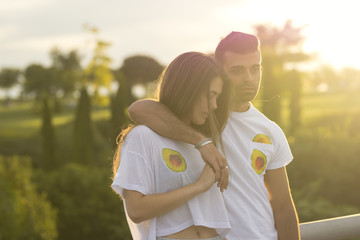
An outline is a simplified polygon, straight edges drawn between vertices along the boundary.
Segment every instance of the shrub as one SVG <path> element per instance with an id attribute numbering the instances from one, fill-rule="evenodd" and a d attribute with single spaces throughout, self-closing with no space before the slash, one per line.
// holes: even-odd
<path id="1" fill-rule="evenodd" d="M 47 173 L 43 172 L 39 173 L 39 181 L 45 190 L 49 193 L 49 197 L 51 201 L 59 210 L 59 218 L 58 227 L 60 240 L 85 239 L 91 240 L 104 239 L 132 239 L 126 221 L 122 202 L 116 194 L 112 190 L 110 186 L 111 182 L 111 175 L 110 170 L 91 166 L 74 163 L 69 163 L 57 170 Z"/>
<path id="2" fill-rule="evenodd" d="M 32 168 L 30 159 L 26 157 L 13 156 L 9 157 L 0 156 L 0 217 L 0 239 L 12 240 L 23 239 L 36 240 L 40 239 L 49 240 L 57 239 L 58 234 L 56 227 L 56 220 L 57 212 L 50 203 L 47 198 L 46 194 L 38 192 L 32 178 Z"/>

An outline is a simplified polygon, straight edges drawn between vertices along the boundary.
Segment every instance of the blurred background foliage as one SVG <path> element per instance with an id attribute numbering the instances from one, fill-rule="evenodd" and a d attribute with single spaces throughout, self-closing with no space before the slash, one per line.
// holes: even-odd
<path id="1" fill-rule="evenodd" d="M 115 138 L 129 122 L 127 107 L 138 98 L 153 97 L 156 81 L 164 66 L 149 56 L 135 55 L 124 59 L 123 64 L 114 70 L 110 68 L 112 60 L 107 54 L 110 43 L 101 39 L 96 28 L 87 26 L 86 30 L 93 36 L 93 48 L 86 64 L 76 49 L 65 53 L 55 47 L 50 53 L 51 67 L 33 63 L 23 69 L 4 68 L 0 70 L 0 88 L 6 92 L 0 102 L 0 192 L 0 239 L 54 239 L 64 240 L 81 239 L 131 239 L 125 216 L 122 201 L 111 189 L 112 159 L 115 149 Z M 304 38 L 301 28 L 295 28 L 289 20 L 280 28 L 264 25 L 255 26 L 255 30 L 262 43 L 263 63 L 264 70 L 261 91 L 253 103 L 271 119 L 279 124 L 286 133 L 295 159 L 287 168 L 294 199 L 301 222 L 309 221 L 358 213 L 360 208 L 360 198 L 356 186 L 360 179 L 360 148 L 360 106 L 360 70 L 350 68 L 336 70 L 330 66 L 321 66 L 313 70 L 307 70 L 302 67 L 315 59 L 315 54 L 305 54 L 302 49 Z M 22 89 L 16 98 L 11 98 L 8 93 L 13 88 Z"/>

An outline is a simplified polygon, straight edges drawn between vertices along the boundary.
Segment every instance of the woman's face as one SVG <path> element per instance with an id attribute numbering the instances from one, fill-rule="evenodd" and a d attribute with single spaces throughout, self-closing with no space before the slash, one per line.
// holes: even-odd
<path id="1" fill-rule="evenodd" d="M 211 80 L 210 85 L 209 93 L 205 91 L 195 103 L 192 110 L 191 115 L 187 120 L 187 122 L 192 123 L 197 125 L 201 125 L 204 124 L 209 115 L 209 106 L 211 111 L 215 110 L 217 107 L 217 99 L 219 95 L 220 95 L 222 91 L 223 83 L 222 79 L 220 77 L 216 77 Z M 210 101 L 210 102 L 208 105 L 208 101 Z M 210 94 L 209 96 L 207 95 Z"/>

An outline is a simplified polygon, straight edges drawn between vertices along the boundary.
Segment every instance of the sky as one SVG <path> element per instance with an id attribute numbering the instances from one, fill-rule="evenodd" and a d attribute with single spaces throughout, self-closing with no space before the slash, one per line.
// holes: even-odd
<path id="1" fill-rule="evenodd" d="M 240 31 L 250 33 L 255 33 L 254 26 L 258 24 L 266 24 L 276 27 L 282 27 L 288 19 L 292 20 L 295 27 L 305 26 L 302 31 L 306 39 L 302 48 L 309 53 L 317 53 L 316 64 L 328 64 L 340 69 L 346 67 L 360 68 L 360 45 L 360 33 L 357 25 L 360 21 L 359 7 L 356 0 L 329 1 L 319 0 L 303 0 L 299 1 L 281 0 L 138 0 L 0 0 L 0 68 L 7 67 L 14 67 L 22 69 L 31 64 L 38 63 L 46 66 L 50 64 L 49 52 L 52 48 L 56 47 L 65 52 L 78 48 L 85 60 L 91 52 L 89 42 L 92 36 L 82 28 L 85 23 L 96 27 L 100 30 L 99 37 L 104 40 L 108 41 L 112 44 L 107 53 L 113 60 L 112 67 L 119 68 L 126 57 L 139 54 L 153 57 L 162 64 L 166 65 L 179 54 L 189 51 L 198 51 L 208 53 L 213 52 L 220 39 L 232 31 Z"/>

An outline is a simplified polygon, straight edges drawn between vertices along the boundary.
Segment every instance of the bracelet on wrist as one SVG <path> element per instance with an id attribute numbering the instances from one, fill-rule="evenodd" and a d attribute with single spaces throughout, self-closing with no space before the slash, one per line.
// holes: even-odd
<path id="1" fill-rule="evenodd" d="M 210 138 L 206 138 L 198 142 L 195 146 L 196 149 L 199 150 L 206 145 L 212 143 L 212 140 Z"/>

